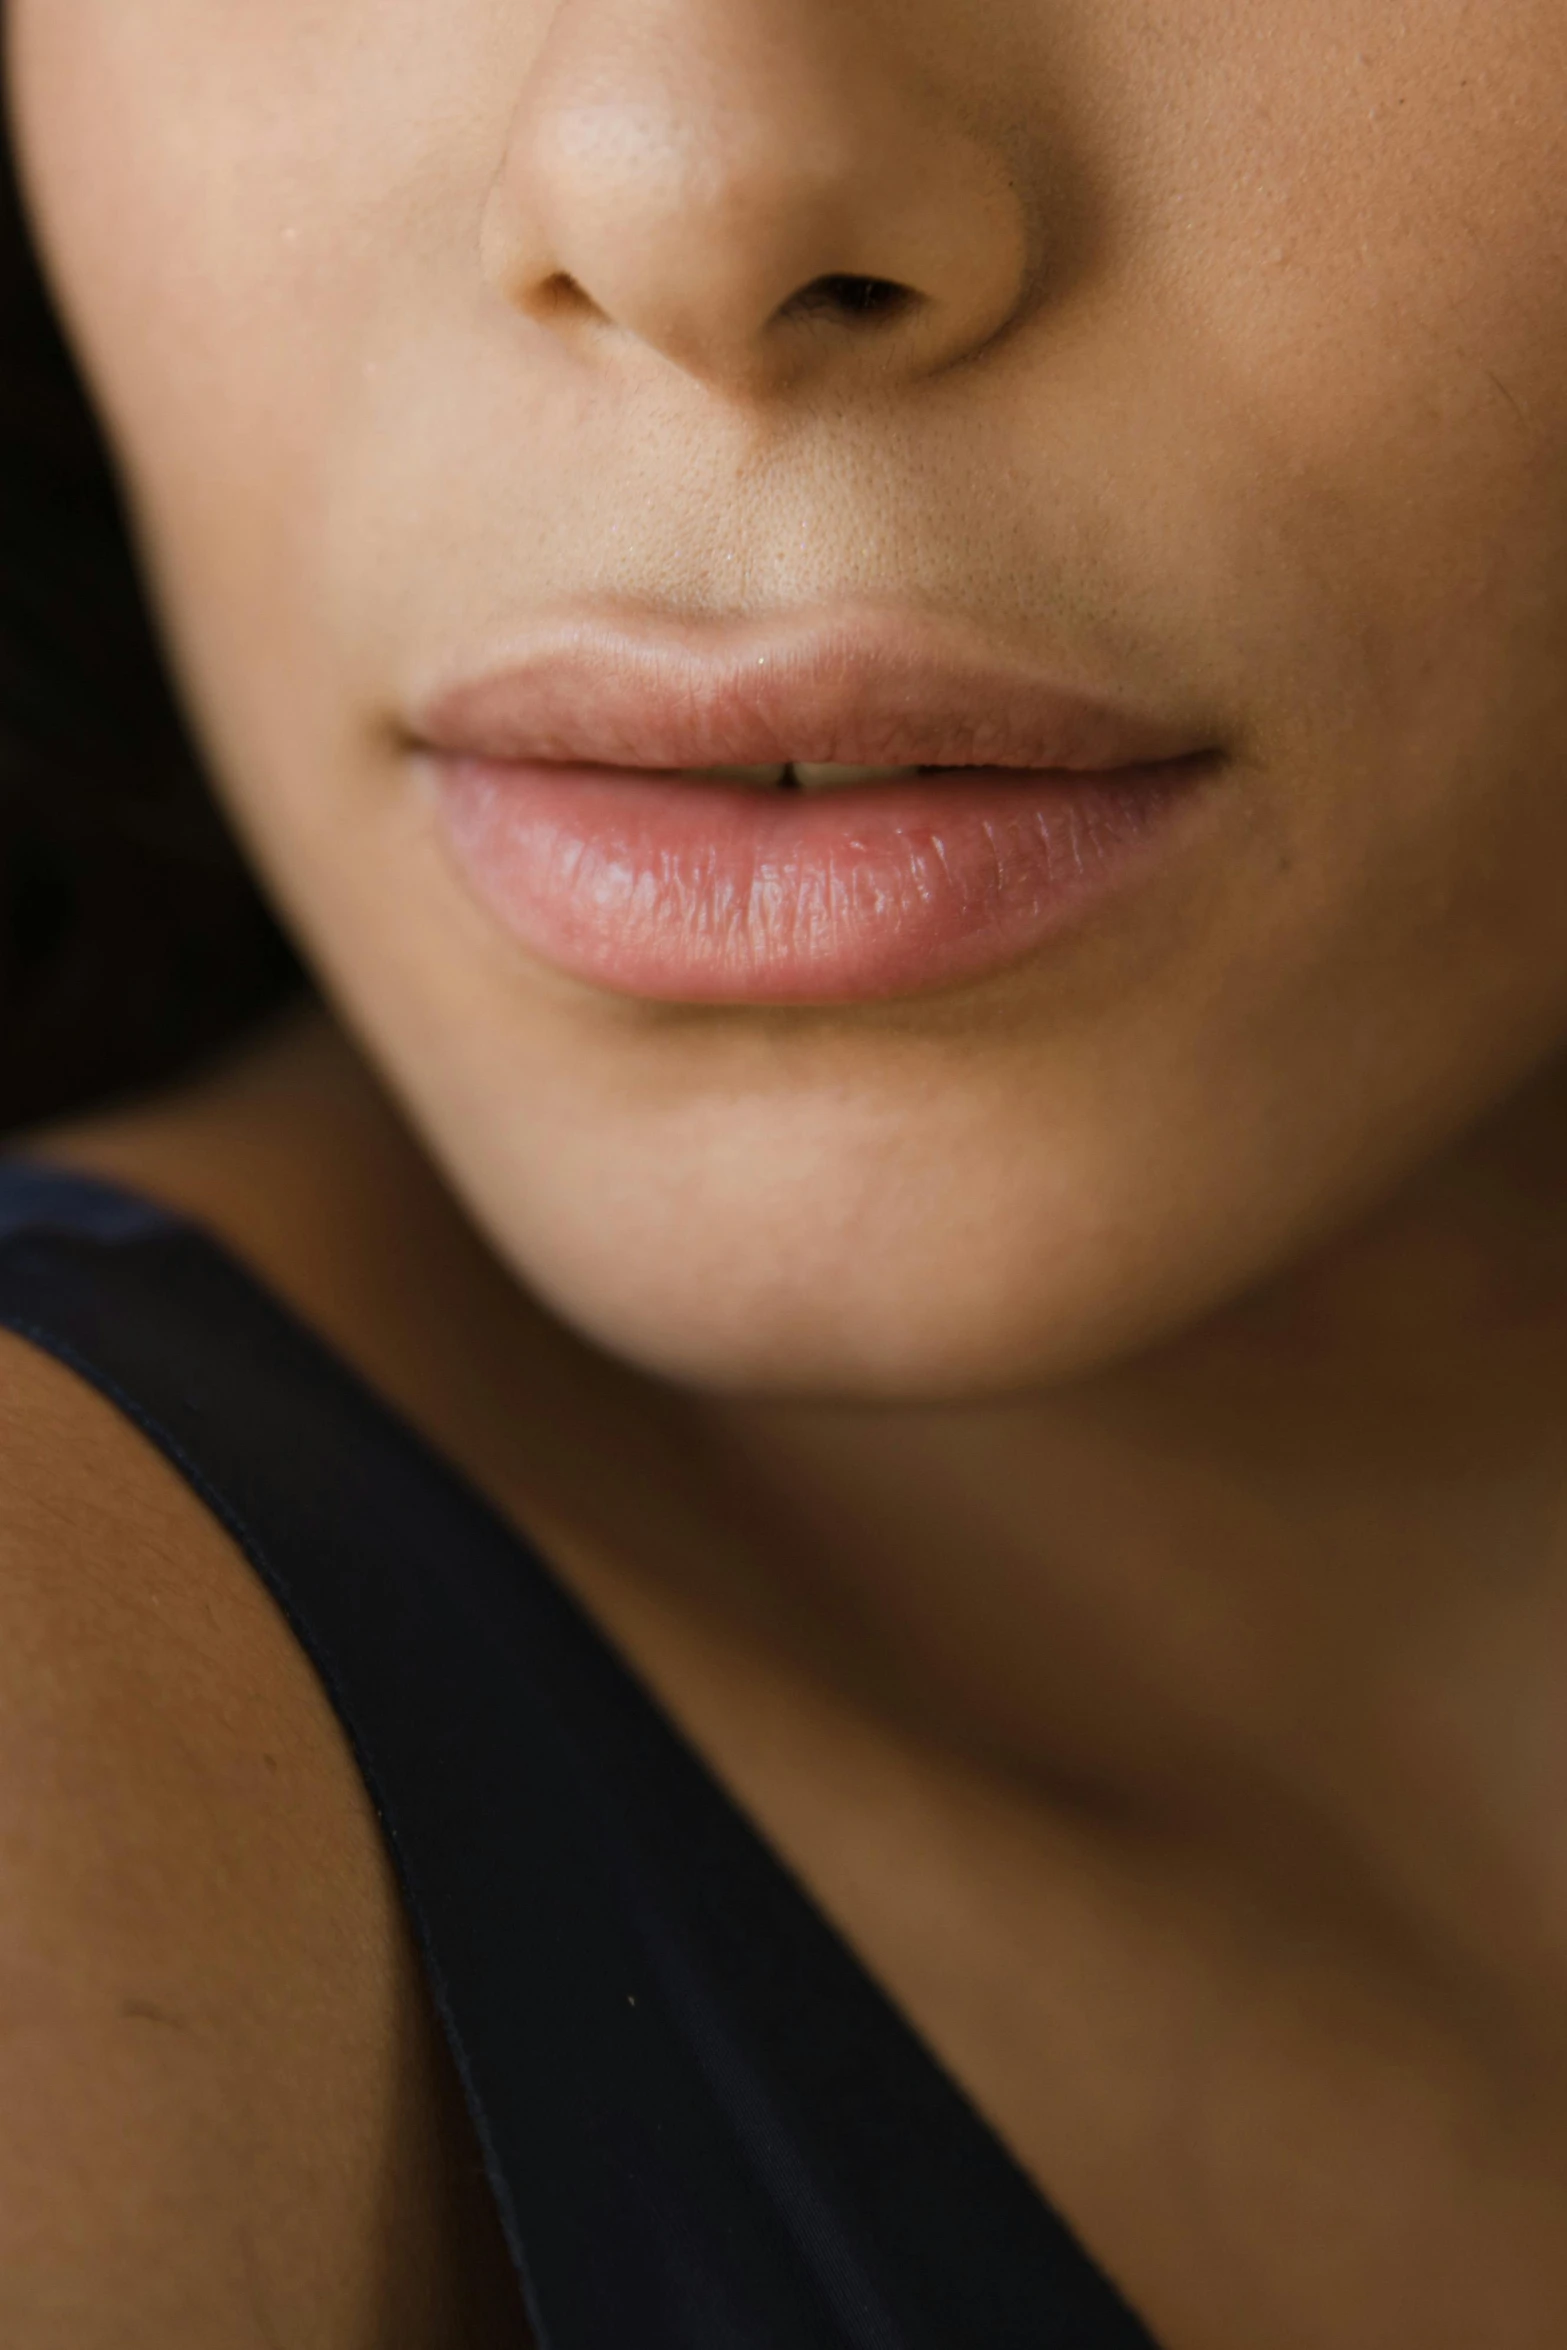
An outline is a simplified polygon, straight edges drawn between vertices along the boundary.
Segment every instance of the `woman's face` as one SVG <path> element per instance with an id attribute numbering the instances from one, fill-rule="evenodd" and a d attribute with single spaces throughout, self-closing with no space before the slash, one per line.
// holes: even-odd
<path id="1" fill-rule="evenodd" d="M 972 0 L 7 0 L 13 105 L 44 252 L 129 478 L 174 655 L 228 804 L 334 993 L 500 1249 L 573 1318 L 645 1363 L 728 1388 L 894 1395 L 988 1392 L 1101 1364 L 1196 1317 L 1386 1195 L 1543 1066 L 1567 1036 L 1567 9 L 1560 0 Z M 838 793 L 783 788 L 786 760 L 963 770 L 874 778 Z M 742 781 L 605 773 L 612 768 L 753 767 Z"/>

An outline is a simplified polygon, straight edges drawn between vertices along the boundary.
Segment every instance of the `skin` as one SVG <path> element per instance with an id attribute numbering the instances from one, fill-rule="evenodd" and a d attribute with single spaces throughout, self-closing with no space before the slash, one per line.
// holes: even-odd
<path id="1" fill-rule="evenodd" d="M 12 95 L 39 240 L 126 472 L 174 658 L 225 800 L 314 962 L 331 1006 L 187 1093 L 46 1141 L 205 1214 L 534 1532 L 1173 2350 L 1544 2350 L 1567 2333 L 1567 1674 L 1567 1249 L 1559 1206 L 1567 1163 L 1567 666 L 1567 21 L 1558 5 L 1103 5 L 854 0 L 7 0 Z M 0 2154 L 0 2214 L 18 2343 L 156 2341 L 342 2343 L 490 2339 L 482 2207 L 360 1797 L 311 1684 L 220 1540 L 101 1408 L 15 1349 L 5 1356 L 17 1486 L 0 1507 L 10 1638 L 0 1668 L 4 1969 L 79 1985 L 0 2060 L 29 2155 Z M 674 1009 L 602 995 L 529 961 L 467 897 L 397 738 L 411 700 L 536 618 L 601 602 L 703 618 L 887 605 L 947 613 L 1198 723 L 1226 754 L 1217 783 L 1148 878 L 1024 966 L 981 985 L 872 1008 Z M 145 2205 L 51 2122 L 151 1964 L 149 1899 L 84 1932 L 78 1893 L 146 1836 L 211 2045 L 110 2078 L 92 2144 L 139 2153 Z M 779 315 L 791 291 L 845 268 L 899 278 L 930 298 L 890 327 Z M 173 1747 L 203 1791 L 157 1831 L 36 1759 L 68 1750 L 153 1800 Z M 217 1819 L 273 1932 L 246 1942 L 201 1882 Z M 373 2021 L 330 2079 L 305 2028 L 319 1988 Z M 299 1754 L 277 1844 L 250 1835 L 255 1755 Z M 453 2214 L 416 2242 L 363 2183 L 386 2164 Z M 89 1706 L 63 1689 L 131 1652 L 159 1702 Z M 166 1625 L 216 1626 L 199 1672 Z"/>

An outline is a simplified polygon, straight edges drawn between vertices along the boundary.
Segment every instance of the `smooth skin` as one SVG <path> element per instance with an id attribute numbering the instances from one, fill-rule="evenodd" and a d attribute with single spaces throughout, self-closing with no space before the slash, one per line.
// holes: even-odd
<path id="1" fill-rule="evenodd" d="M 1558 0 L 1246 0 L 77 0 L 6 0 L 12 96 L 39 238 L 131 487 L 174 658 L 226 802 L 321 976 L 327 1003 L 182 1095 L 45 1141 L 204 1214 L 535 1534 L 1172 2350 L 1560 2350 L 1567 2322 L 1567 262 L 1567 12 Z M 218 1535 L 102 1407 L 18 1348 L 3 1351 L 11 1479 L 0 1503 L 0 2331 L 20 2348 L 504 2341 L 504 2277 L 364 1803 L 308 1673 Z M 421 694 L 562 611 L 754 618 L 871 607 L 943 613 L 1198 724 L 1223 753 L 1214 787 L 1149 877 L 1000 980 L 878 1007 L 671 1010 L 567 982 L 505 939 L 457 880 L 401 734 Z M 924 297 L 888 320 L 838 319 L 789 298 L 834 271 L 892 277 Z"/>

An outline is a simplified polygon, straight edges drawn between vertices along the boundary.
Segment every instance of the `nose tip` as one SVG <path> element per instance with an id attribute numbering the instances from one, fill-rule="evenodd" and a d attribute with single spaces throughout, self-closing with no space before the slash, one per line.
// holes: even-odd
<path id="1" fill-rule="evenodd" d="M 898 58 L 844 36 L 847 0 L 567 0 L 521 96 L 485 225 L 486 273 L 520 311 L 580 347 L 631 341 L 718 390 L 761 392 L 828 371 L 916 376 L 949 366 L 994 338 L 1020 306 L 1031 268 L 1025 214 L 999 142 L 991 147 L 931 81 L 900 76 Z"/>

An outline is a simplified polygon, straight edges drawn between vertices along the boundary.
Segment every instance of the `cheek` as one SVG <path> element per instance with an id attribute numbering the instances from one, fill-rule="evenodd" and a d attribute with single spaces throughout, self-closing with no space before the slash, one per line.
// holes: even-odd
<path id="1" fill-rule="evenodd" d="M 441 291 L 468 282 L 485 192 L 506 132 L 508 88 L 540 11 L 470 0 L 224 0 L 6 0 L 9 66 L 24 184 L 47 266 L 111 438 L 122 458 L 149 566 L 188 691 L 224 765 L 252 766 L 251 741 L 265 745 L 281 679 L 323 721 L 342 691 L 329 620 L 331 525 L 343 476 L 361 456 L 378 372 L 399 337 L 437 330 Z M 357 566 L 374 571 L 376 549 L 361 520 Z M 278 750 L 304 739 L 290 726 Z"/>

